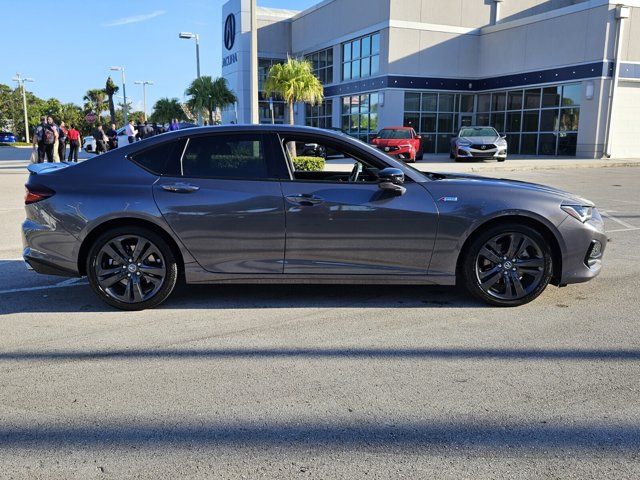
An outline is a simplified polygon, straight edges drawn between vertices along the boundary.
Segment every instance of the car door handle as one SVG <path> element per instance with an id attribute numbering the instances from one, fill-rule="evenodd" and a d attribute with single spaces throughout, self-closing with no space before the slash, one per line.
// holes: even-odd
<path id="1" fill-rule="evenodd" d="M 195 185 L 184 183 L 180 183 L 167 184 L 161 185 L 162 189 L 169 192 L 176 193 L 193 193 L 199 190 L 201 188 Z"/>
<path id="2" fill-rule="evenodd" d="M 310 194 L 291 194 L 284 197 L 291 203 L 302 206 L 312 206 L 320 204 L 324 202 L 324 199 Z"/>

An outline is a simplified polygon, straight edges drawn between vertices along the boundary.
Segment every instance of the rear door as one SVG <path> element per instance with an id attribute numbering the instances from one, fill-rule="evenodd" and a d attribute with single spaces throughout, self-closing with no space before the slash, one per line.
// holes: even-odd
<path id="1" fill-rule="evenodd" d="M 175 174 L 161 177 L 154 186 L 154 196 L 163 216 L 201 266 L 211 272 L 236 274 L 282 274 L 283 268 L 285 233 L 285 217 L 280 183 L 273 172 L 271 150 L 266 137 L 260 133 L 225 133 L 190 136 L 179 155 L 178 170 Z"/>

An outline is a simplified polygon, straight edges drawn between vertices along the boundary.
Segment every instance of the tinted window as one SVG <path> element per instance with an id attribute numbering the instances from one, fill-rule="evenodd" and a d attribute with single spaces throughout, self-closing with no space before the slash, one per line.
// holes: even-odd
<path id="1" fill-rule="evenodd" d="M 262 136 L 249 134 L 245 135 L 216 135 L 191 137 L 182 160 L 183 176 L 188 177 L 229 178 L 248 179 L 265 179 L 269 177 Z"/>
<path id="2" fill-rule="evenodd" d="M 145 169 L 157 175 L 176 176 L 180 176 L 180 157 L 184 148 L 185 140 L 180 138 L 179 140 L 167 142 L 161 144 L 130 155 L 131 160 Z"/>

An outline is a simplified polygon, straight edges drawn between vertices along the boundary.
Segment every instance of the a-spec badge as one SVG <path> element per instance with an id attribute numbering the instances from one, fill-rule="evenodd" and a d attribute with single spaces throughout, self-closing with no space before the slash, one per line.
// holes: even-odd
<path id="1" fill-rule="evenodd" d="M 458 201 L 458 197 L 454 196 L 444 196 L 439 199 L 440 202 L 456 202 Z"/>

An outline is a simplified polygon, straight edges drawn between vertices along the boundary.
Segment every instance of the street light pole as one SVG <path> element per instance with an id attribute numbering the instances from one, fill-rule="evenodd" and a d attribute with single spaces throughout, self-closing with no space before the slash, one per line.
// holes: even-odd
<path id="1" fill-rule="evenodd" d="M 123 92 L 124 101 L 123 110 L 124 124 L 126 125 L 128 122 L 128 108 L 126 94 L 125 72 L 125 68 L 120 66 L 114 66 L 110 67 L 110 71 L 121 71 L 121 77 Z"/>
<path id="2" fill-rule="evenodd" d="M 153 85 L 153 81 L 148 81 L 144 80 L 146 81 L 135 81 L 134 84 L 138 85 L 142 85 L 143 91 L 143 107 L 144 119 L 146 122 L 147 118 L 147 112 L 146 91 L 146 86 L 149 85 Z"/>
<path id="3" fill-rule="evenodd" d="M 190 32 L 179 32 L 179 39 L 195 39 L 196 47 L 196 54 L 197 74 L 197 78 L 200 79 L 201 77 L 200 65 L 199 42 L 199 34 L 195 34 Z M 198 125 L 201 126 L 202 124 L 202 114 L 199 110 L 198 115 Z"/>
<path id="4" fill-rule="evenodd" d="M 13 81 L 17 82 L 19 86 L 20 86 L 22 90 L 23 108 L 24 116 L 25 138 L 25 142 L 29 142 L 29 135 L 28 118 L 26 98 L 26 92 L 24 82 L 34 82 L 33 78 L 28 78 L 22 77 L 20 73 L 16 73 L 16 77 L 13 78 Z"/>

